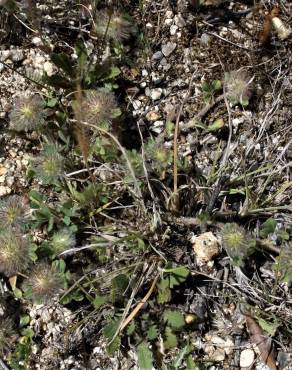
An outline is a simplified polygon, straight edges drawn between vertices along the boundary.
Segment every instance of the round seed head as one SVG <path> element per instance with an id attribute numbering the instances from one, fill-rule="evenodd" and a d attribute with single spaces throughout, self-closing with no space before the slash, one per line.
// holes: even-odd
<path id="1" fill-rule="evenodd" d="M 53 251 L 55 255 L 57 255 L 66 250 L 71 248 L 75 246 L 75 242 L 76 243 L 74 234 L 69 229 L 65 228 L 64 228 L 54 234 L 52 238 L 51 245 Z"/>
<path id="2" fill-rule="evenodd" d="M 23 197 L 15 195 L 13 195 L 2 201 L 0 201 L 0 228 L 15 227 L 23 226 L 28 216 L 29 209 Z"/>
<path id="3" fill-rule="evenodd" d="M 253 89 L 253 83 L 252 85 L 253 78 L 250 78 L 244 70 L 240 70 L 236 71 L 227 72 L 224 79 L 227 96 L 233 105 L 239 103 L 244 106 L 249 104 L 249 99 L 252 95 Z"/>
<path id="4" fill-rule="evenodd" d="M 49 265 L 45 263 L 37 264 L 31 273 L 29 278 L 24 282 L 23 288 L 26 297 L 30 299 L 36 303 L 45 303 L 56 296 L 60 294 L 64 288 L 65 281 L 63 275 L 57 271 Z"/>
<path id="5" fill-rule="evenodd" d="M 82 109 L 83 119 L 89 123 L 100 127 L 103 125 L 107 125 L 116 117 L 120 115 L 120 111 L 117 105 L 115 97 L 113 93 L 103 88 L 96 90 L 86 90 L 84 98 L 82 104 Z"/>
<path id="6" fill-rule="evenodd" d="M 2 317 L 0 319 L 0 352 L 1 356 L 5 355 L 10 348 L 12 347 L 12 343 L 16 338 L 16 333 L 14 329 L 13 321 L 9 318 L 5 317 L 6 318 Z"/>
<path id="7" fill-rule="evenodd" d="M 55 145 L 51 144 L 45 144 L 42 154 L 31 161 L 31 166 L 37 177 L 45 184 L 53 184 L 57 182 L 62 177 L 63 169 L 63 157 L 59 154 Z"/>
<path id="8" fill-rule="evenodd" d="M 244 232 L 246 231 L 234 223 L 228 223 L 224 225 L 224 226 L 221 232 L 222 242 L 224 248 L 229 256 L 236 265 L 242 265 L 243 261 L 249 254 L 251 249 L 254 245 L 254 241 L 250 239 L 248 235 Z"/>
<path id="9" fill-rule="evenodd" d="M 98 35 L 102 36 L 106 35 L 106 37 L 115 40 L 117 39 L 121 42 L 127 40 L 134 34 L 135 30 L 132 23 L 126 19 L 124 15 L 117 11 L 114 11 L 111 15 L 105 11 L 101 11 L 97 13 L 96 24 L 96 31 Z"/>
<path id="10" fill-rule="evenodd" d="M 44 119 L 44 104 L 42 98 L 38 95 L 32 95 L 28 96 L 20 97 L 16 99 L 12 110 L 10 114 L 10 127 L 11 129 L 19 132 L 24 131 L 31 131 L 35 130 L 40 127 L 43 123 Z"/>
<path id="11" fill-rule="evenodd" d="M 29 263 L 29 247 L 27 239 L 22 236 L 11 229 L 5 232 L 1 233 L 0 238 L 0 272 L 9 277 L 14 275 L 25 270 Z"/>

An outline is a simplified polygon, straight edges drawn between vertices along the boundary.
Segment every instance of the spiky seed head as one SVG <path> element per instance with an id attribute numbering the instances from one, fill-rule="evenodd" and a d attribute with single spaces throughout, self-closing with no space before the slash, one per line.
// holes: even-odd
<path id="1" fill-rule="evenodd" d="M 57 147 L 53 144 L 45 144 L 41 155 L 31 160 L 31 166 L 37 177 L 41 180 L 43 184 L 53 184 L 57 183 L 60 178 L 62 177 L 63 173 L 63 166 L 64 160 L 58 151 Z"/>
<path id="2" fill-rule="evenodd" d="M 117 11 L 115 11 L 111 14 L 105 11 L 101 11 L 97 13 L 96 22 L 96 31 L 98 35 L 102 36 L 106 35 L 107 38 L 114 40 L 119 40 L 120 42 L 128 40 L 135 32 L 135 29 L 130 21 L 126 19 L 125 15 Z"/>
<path id="3" fill-rule="evenodd" d="M 252 96 L 253 90 L 253 79 L 247 73 L 247 72 L 241 69 L 241 70 L 232 71 L 227 73 L 225 73 L 224 80 L 226 92 L 228 98 L 233 105 L 239 103 L 244 106 L 248 105 L 250 97 Z"/>
<path id="4" fill-rule="evenodd" d="M 8 197 L 0 202 L 0 228 L 4 229 L 8 227 L 22 227 L 25 223 L 28 217 L 29 212 L 29 208 L 23 197 L 15 195 Z"/>
<path id="5" fill-rule="evenodd" d="M 228 223 L 224 225 L 224 226 L 221 232 L 222 244 L 230 258 L 232 259 L 233 263 L 239 266 L 242 265 L 243 261 L 249 254 L 255 243 L 247 234 L 244 229 L 240 227 L 235 223 Z"/>
<path id="6" fill-rule="evenodd" d="M 0 234 L 0 273 L 2 273 L 9 277 L 15 275 L 20 272 L 24 271 L 27 267 L 29 263 L 30 259 L 29 254 L 29 245 L 27 239 L 23 236 L 14 230 L 9 229 Z"/>
<path id="7" fill-rule="evenodd" d="M 37 129 L 41 127 L 44 121 L 44 103 L 41 97 L 35 94 L 36 95 L 29 95 L 21 97 L 18 97 L 15 101 L 14 105 L 10 114 L 10 129 L 20 132 L 25 131 L 32 131 Z"/>
<path id="8" fill-rule="evenodd" d="M 106 89 L 102 88 L 95 90 L 89 90 L 85 91 L 85 95 L 83 100 L 81 109 L 84 121 L 97 126 L 107 128 L 110 122 L 121 114 L 120 109 L 118 108 L 116 100 L 114 94 Z"/>
<path id="9" fill-rule="evenodd" d="M 28 279 L 24 282 L 23 287 L 24 292 L 26 297 L 34 302 L 39 304 L 48 302 L 48 301 L 61 293 L 64 288 L 65 280 L 63 275 L 48 264 L 43 262 L 34 267 Z"/>
<path id="10" fill-rule="evenodd" d="M 73 247 L 74 247 L 76 242 L 75 237 L 71 230 L 67 228 L 63 228 L 54 234 L 51 241 L 51 247 L 55 255 L 57 255 L 64 251 Z"/>
<path id="11" fill-rule="evenodd" d="M 17 335 L 15 330 L 14 329 L 14 325 L 12 319 L 5 317 L 1 317 L 0 320 L 0 353 L 3 357 L 12 346 L 12 344 L 15 340 Z"/>

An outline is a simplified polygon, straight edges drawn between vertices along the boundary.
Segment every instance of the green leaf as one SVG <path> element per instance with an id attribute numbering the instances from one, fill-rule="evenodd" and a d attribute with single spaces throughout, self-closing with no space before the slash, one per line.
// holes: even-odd
<path id="1" fill-rule="evenodd" d="M 98 296 L 100 295 L 96 296 L 92 303 L 94 307 L 95 308 L 97 309 L 101 307 L 107 303 L 108 301 L 108 296 Z"/>
<path id="2" fill-rule="evenodd" d="M 263 223 L 260 229 L 260 235 L 263 239 L 264 238 L 268 237 L 268 235 L 273 233 L 275 230 L 277 223 L 277 221 L 272 218 L 269 218 Z"/>
<path id="3" fill-rule="evenodd" d="M 211 84 L 213 90 L 216 91 L 221 90 L 222 88 L 222 84 L 220 80 L 213 80 Z"/>
<path id="4" fill-rule="evenodd" d="M 62 259 L 58 259 L 60 260 L 56 260 L 52 262 L 52 269 L 53 269 L 58 272 L 60 273 L 64 273 L 66 268 L 66 264 L 64 260 Z"/>
<path id="5" fill-rule="evenodd" d="M 242 99 L 240 102 L 243 107 L 245 107 L 249 105 L 249 100 L 247 99 Z"/>
<path id="6" fill-rule="evenodd" d="M 179 329 L 185 325 L 184 315 L 181 312 L 177 311 L 170 310 L 166 310 L 163 315 L 165 321 L 167 321 L 170 326 L 174 329 Z"/>
<path id="7" fill-rule="evenodd" d="M 121 338 L 118 336 L 113 340 L 115 334 L 118 328 L 120 323 L 120 319 L 114 318 L 113 318 L 104 326 L 103 330 L 103 334 L 105 338 L 106 338 L 108 343 L 107 348 L 107 352 L 111 355 L 115 353 L 119 348 L 121 343 Z"/>
<path id="8" fill-rule="evenodd" d="M 75 77 L 75 74 L 74 69 L 72 66 L 72 61 L 68 56 L 67 54 L 63 53 L 52 53 L 50 57 L 52 62 L 59 68 L 63 70 L 65 73 L 71 77 Z"/>
<path id="9" fill-rule="evenodd" d="M 108 354 L 112 356 L 116 352 L 119 350 L 121 343 L 121 339 L 118 335 L 111 343 L 106 346 Z"/>
<path id="10" fill-rule="evenodd" d="M 128 336 L 132 336 L 134 334 L 136 327 L 134 320 L 132 320 L 128 326 L 127 328 L 127 332 L 126 330 Z"/>
<path id="11" fill-rule="evenodd" d="M 165 332 L 165 338 L 164 345 L 166 349 L 168 349 L 172 348 L 177 347 L 178 341 L 177 343 L 177 338 L 175 334 L 173 334 L 172 330 L 168 327 L 166 327 Z"/>
<path id="12" fill-rule="evenodd" d="M 129 282 L 128 276 L 124 274 L 120 274 L 112 279 L 111 284 L 112 284 L 111 291 L 111 298 L 114 303 L 119 302 L 124 300 L 124 294 Z"/>
<path id="13" fill-rule="evenodd" d="M 30 316 L 28 315 L 22 315 L 20 318 L 20 324 L 19 322 L 20 327 L 23 327 L 28 325 L 30 321 Z"/>
<path id="14" fill-rule="evenodd" d="M 28 338 L 32 339 L 34 335 L 34 331 L 30 328 L 24 328 L 21 332 L 22 335 Z"/>
<path id="15" fill-rule="evenodd" d="M 85 70 L 86 63 L 88 58 L 87 50 L 85 44 L 80 40 L 78 40 L 76 46 L 75 45 L 75 50 L 77 55 L 77 59 L 78 63 L 79 73 L 82 75 Z"/>
<path id="16" fill-rule="evenodd" d="M 171 301 L 171 298 L 172 296 L 170 288 L 166 288 L 163 290 L 159 290 L 158 294 L 157 299 L 158 304 L 163 304 Z"/>
<path id="17" fill-rule="evenodd" d="M 157 338 L 158 334 L 158 332 L 157 325 L 153 324 L 148 328 L 147 334 L 147 338 L 150 340 L 153 340 Z"/>
<path id="18" fill-rule="evenodd" d="M 15 297 L 20 299 L 21 297 L 22 299 L 22 291 L 20 289 L 16 288 L 14 288 L 13 291 L 13 293 Z"/>
<path id="19" fill-rule="evenodd" d="M 52 98 L 50 99 L 46 102 L 46 106 L 52 108 L 56 106 L 58 101 L 56 98 Z"/>
<path id="20" fill-rule="evenodd" d="M 222 118 L 218 118 L 220 119 L 215 120 L 212 124 L 207 127 L 207 131 L 217 131 L 223 127 L 224 127 L 224 120 Z"/>
<path id="21" fill-rule="evenodd" d="M 33 190 L 29 192 L 30 207 L 34 209 L 38 209 L 40 208 L 40 204 L 44 202 L 46 200 L 45 196 L 38 192 L 34 190 Z"/>
<path id="22" fill-rule="evenodd" d="M 187 354 L 189 353 L 189 345 L 186 345 L 179 353 L 175 360 L 174 359 L 173 366 L 175 370 L 176 370 L 181 366 L 182 362 Z"/>
<path id="23" fill-rule="evenodd" d="M 171 299 L 171 291 L 169 287 L 169 279 L 163 279 L 159 282 L 158 287 L 158 291 L 157 302 L 160 304 L 166 303 L 170 301 Z"/>
<path id="24" fill-rule="evenodd" d="M 113 67 L 115 66 L 111 67 L 110 72 L 107 78 L 108 79 L 113 79 L 119 75 L 120 75 L 121 71 L 118 67 Z"/>
<path id="25" fill-rule="evenodd" d="M 186 280 L 187 276 L 189 275 L 189 271 L 186 267 L 182 266 L 178 266 L 178 267 L 166 270 L 163 271 L 168 272 L 170 272 L 171 273 L 170 278 L 170 285 L 169 283 L 170 288 L 172 288 L 177 285 L 179 285 Z"/>
<path id="26" fill-rule="evenodd" d="M 257 318 L 258 323 L 262 329 L 272 336 L 274 336 L 277 330 L 280 325 L 280 323 L 276 321 L 272 323 L 270 323 L 261 318 Z"/>
<path id="27" fill-rule="evenodd" d="M 79 302 L 83 300 L 84 299 L 84 295 L 82 293 L 79 289 L 76 289 L 64 296 L 65 297 L 61 300 L 61 304 L 65 305 L 69 303 L 73 300 L 77 302 Z M 67 272 L 66 275 L 67 277 Z"/>
<path id="28" fill-rule="evenodd" d="M 277 237 L 279 238 L 280 242 L 287 241 L 288 241 L 290 237 L 289 233 L 285 230 L 281 229 L 282 230 L 278 230 L 277 233 Z"/>
<path id="29" fill-rule="evenodd" d="M 108 323 L 103 327 L 103 334 L 109 343 L 110 342 L 111 342 L 118 328 L 120 323 L 120 319 L 116 318 L 112 318 L 114 319 L 109 319 Z"/>
<path id="30" fill-rule="evenodd" d="M 51 86 L 55 88 L 70 89 L 71 89 L 73 88 L 73 84 L 66 78 L 58 74 L 52 74 L 54 75 L 44 77 L 44 81 Z"/>
<path id="31" fill-rule="evenodd" d="M 200 368 L 196 364 L 193 359 L 191 355 L 189 355 L 186 360 L 186 370 L 200 370 Z"/>
<path id="32" fill-rule="evenodd" d="M 140 370 L 152 370 L 153 366 L 153 359 L 152 352 L 149 350 L 147 342 L 143 341 L 137 348 L 137 352 L 138 362 Z"/>

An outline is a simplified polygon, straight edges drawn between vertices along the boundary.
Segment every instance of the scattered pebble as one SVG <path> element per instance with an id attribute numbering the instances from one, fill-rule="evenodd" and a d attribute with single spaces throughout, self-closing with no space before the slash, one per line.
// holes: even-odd
<path id="1" fill-rule="evenodd" d="M 161 50 L 164 56 L 167 57 L 176 49 L 177 44 L 173 42 L 169 42 L 166 44 L 162 45 Z"/>
<path id="2" fill-rule="evenodd" d="M 210 361 L 211 360 L 218 362 L 223 361 L 225 358 L 225 353 L 224 349 L 219 348 L 218 347 L 210 357 Z"/>
<path id="3" fill-rule="evenodd" d="M 162 59 L 163 57 L 163 53 L 160 51 L 158 51 L 153 54 L 151 59 L 153 60 L 151 61 L 158 61 Z"/>
<path id="4" fill-rule="evenodd" d="M 242 351 L 240 355 L 240 367 L 242 368 L 246 368 L 250 367 L 253 363 L 255 358 L 255 354 L 253 350 L 251 349 L 246 349 Z"/>
<path id="5" fill-rule="evenodd" d="M 162 94 L 162 89 L 160 88 L 155 88 L 157 89 L 152 89 L 150 92 L 150 98 L 153 100 L 157 100 L 161 98 Z"/>
<path id="6" fill-rule="evenodd" d="M 45 62 L 43 66 L 43 70 L 47 73 L 48 76 L 52 76 L 53 74 L 53 64 L 51 62 L 47 61 L 48 62 Z"/>
<path id="7" fill-rule="evenodd" d="M 146 119 L 149 121 L 156 121 L 160 118 L 160 114 L 158 112 L 154 111 L 149 111 L 146 115 Z"/>
<path id="8" fill-rule="evenodd" d="M 170 28 L 170 35 L 175 35 L 178 29 L 178 26 L 176 25 L 172 25 Z"/>

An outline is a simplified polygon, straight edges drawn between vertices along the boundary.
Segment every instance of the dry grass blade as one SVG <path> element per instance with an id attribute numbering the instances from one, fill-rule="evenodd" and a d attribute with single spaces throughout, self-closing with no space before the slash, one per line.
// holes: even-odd
<path id="1" fill-rule="evenodd" d="M 250 315 L 245 315 L 246 323 L 247 327 L 250 337 L 251 341 L 258 347 L 260 354 L 261 358 L 270 369 L 271 370 L 277 370 L 275 358 L 275 354 L 273 349 L 272 342 L 271 338 L 266 334 L 263 331 L 254 319 Z"/>
<path id="2" fill-rule="evenodd" d="M 122 324 L 120 328 L 120 332 L 131 322 L 142 308 L 146 302 L 147 302 L 151 295 L 155 287 L 157 282 L 160 275 L 158 274 L 157 274 L 152 283 L 150 288 L 147 293 L 144 297 L 137 305 L 127 318 L 125 320 Z"/>
<path id="3" fill-rule="evenodd" d="M 74 132 L 77 142 L 78 145 L 82 154 L 86 167 L 88 166 L 88 158 L 90 146 L 89 139 L 86 133 L 86 129 L 85 127 L 81 125 L 82 115 L 81 106 L 82 108 L 82 93 L 80 83 L 78 83 L 75 95 L 77 103 L 75 108 L 76 124 L 75 122 Z"/>

